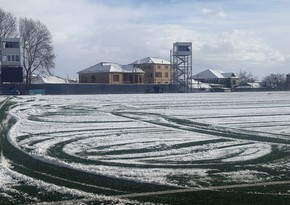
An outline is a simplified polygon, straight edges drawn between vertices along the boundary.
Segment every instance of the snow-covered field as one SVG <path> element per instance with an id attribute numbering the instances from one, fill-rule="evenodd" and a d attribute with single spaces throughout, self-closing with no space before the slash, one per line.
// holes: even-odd
<path id="1" fill-rule="evenodd" d="M 235 184 L 265 182 L 290 179 L 290 92 L 264 92 L 262 93 L 219 93 L 115 95 L 67 96 L 24 96 L 12 98 L 8 101 L 12 103 L 9 115 L 18 120 L 9 131 L 7 138 L 9 143 L 16 147 L 17 157 L 12 154 L 1 154 L 0 171 L 0 179 L 1 183 L 0 196 L 8 198 L 22 191 L 15 188 L 20 184 L 28 184 L 33 187 L 40 189 L 83 197 L 99 196 L 99 191 L 89 191 L 82 186 L 94 186 L 101 190 L 105 190 L 112 193 L 129 193 L 134 191 L 121 188 L 119 183 L 126 182 L 138 185 L 147 184 L 158 190 L 185 187 L 204 187 L 228 184 Z M 82 176 L 74 176 L 80 188 L 73 185 L 73 176 L 59 176 L 54 170 L 57 166 L 67 170 L 72 170 L 76 174 L 86 173 L 91 175 L 117 180 L 117 185 L 104 183 L 96 184 L 82 181 Z M 38 162 L 42 162 L 46 168 L 47 172 L 30 163 L 29 159 Z M 28 160 L 20 164 L 19 158 L 23 155 Z M 49 179 L 66 179 L 56 184 Z M 51 183 L 54 188 L 47 190 Z M 35 197 L 34 201 L 42 201 Z M 3 96 L 0 101 L 4 100 Z"/>

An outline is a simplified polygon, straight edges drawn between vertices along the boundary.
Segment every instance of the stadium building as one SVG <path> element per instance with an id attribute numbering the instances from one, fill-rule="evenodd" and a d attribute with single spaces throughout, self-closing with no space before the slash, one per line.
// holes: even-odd
<path id="1" fill-rule="evenodd" d="M 2 93 L 2 85 L 5 84 L 18 84 L 23 82 L 23 70 L 21 66 L 20 55 L 20 39 L 18 38 L 4 38 L 0 37 L 0 85 L 1 85 L 0 89 L 0 93 Z M 11 86 L 11 91 L 16 90 L 14 86 Z"/>

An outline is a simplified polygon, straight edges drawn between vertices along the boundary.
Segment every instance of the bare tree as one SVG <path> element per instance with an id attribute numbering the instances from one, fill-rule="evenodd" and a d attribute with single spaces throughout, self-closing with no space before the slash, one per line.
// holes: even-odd
<path id="1" fill-rule="evenodd" d="M 40 72 L 51 73 L 51 72 L 55 65 L 54 61 L 55 57 L 54 50 L 52 44 L 52 36 L 46 26 L 39 21 L 34 20 L 25 18 L 21 18 L 19 28 L 21 41 L 22 55 L 22 62 L 25 72 L 25 77 L 27 89 L 31 83 L 32 74 L 36 72 Z"/>
<path id="2" fill-rule="evenodd" d="M 262 85 L 267 88 L 276 89 L 277 89 L 281 90 L 285 88 L 286 84 L 286 78 L 285 74 L 275 73 L 277 74 L 271 74 L 265 77 L 264 78 L 262 81 Z"/>
<path id="3" fill-rule="evenodd" d="M 253 82 L 257 81 L 257 77 L 253 76 L 253 74 L 249 72 L 242 70 L 241 69 L 239 73 L 238 74 L 238 78 L 239 76 L 241 83 L 239 84 L 243 85 L 247 83 L 255 83 Z"/>
<path id="4" fill-rule="evenodd" d="M 16 18 L 12 13 L 6 12 L 2 9 L 0 7 L 0 37 L 6 38 L 11 37 L 16 37 L 17 35 L 17 23 Z"/>

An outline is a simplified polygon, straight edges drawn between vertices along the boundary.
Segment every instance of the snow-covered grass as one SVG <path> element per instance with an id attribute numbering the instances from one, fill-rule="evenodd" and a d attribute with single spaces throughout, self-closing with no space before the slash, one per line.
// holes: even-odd
<path id="1" fill-rule="evenodd" d="M 18 105 L 10 110 L 9 114 L 17 120 L 16 124 L 10 129 L 8 139 L 15 147 L 33 158 L 49 164 L 57 165 L 81 172 L 111 177 L 115 179 L 128 180 L 138 183 L 149 183 L 157 185 L 179 187 L 195 187 L 217 185 L 227 183 L 251 183 L 285 179 L 290 179 L 290 167 L 280 165 L 290 163 L 289 153 L 290 137 L 290 92 L 264 92 L 262 93 L 228 93 L 172 94 L 120 95 L 62 96 L 22 96 L 9 100 Z M 0 178 L 3 182 L 3 187 L 14 182 L 8 175 L 7 178 L 1 162 L 0 167 Z"/>

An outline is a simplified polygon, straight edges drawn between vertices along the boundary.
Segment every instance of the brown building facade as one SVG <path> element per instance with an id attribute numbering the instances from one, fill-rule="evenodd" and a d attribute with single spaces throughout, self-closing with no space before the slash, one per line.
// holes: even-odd
<path id="1" fill-rule="evenodd" d="M 167 84 L 171 83 L 172 77 L 172 68 L 169 61 L 164 60 L 158 58 L 149 57 L 133 62 L 132 65 L 139 68 L 145 72 L 144 75 L 144 83 L 161 84 Z"/>
<path id="2" fill-rule="evenodd" d="M 91 83 L 114 84 L 170 84 L 172 80 L 172 68 L 170 62 L 162 59 L 156 58 L 149 57 L 136 61 L 128 65 L 121 65 L 117 63 L 113 63 L 103 62 L 90 67 L 79 72 L 79 83 Z"/>
<path id="3" fill-rule="evenodd" d="M 139 84 L 144 83 L 144 72 L 141 70 L 132 66 L 123 66 L 119 64 L 115 63 L 111 63 L 103 62 L 98 64 L 97 64 L 79 72 L 79 83 L 92 83 L 113 84 Z"/>

